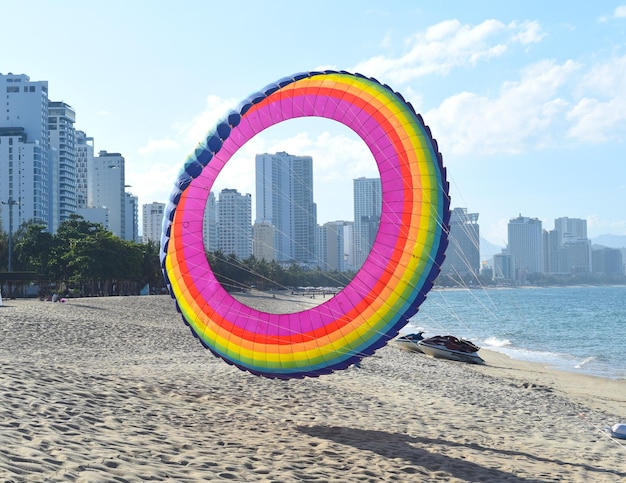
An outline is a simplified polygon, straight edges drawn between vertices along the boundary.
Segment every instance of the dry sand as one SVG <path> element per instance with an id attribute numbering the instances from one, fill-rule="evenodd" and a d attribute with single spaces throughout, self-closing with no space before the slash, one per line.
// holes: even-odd
<path id="1" fill-rule="evenodd" d="M 204 350 L 181 321 L 169 296 L 75 299 L 62 303 L 5 299 L 0 314 L 0 482 L 112 482 L 163 481 L 188 482 L 226 480 L 261 482 L 319 481 L 480 482 L 626 482 L 626 444 L 607 435 L 603 428 L 626 420 L 626 383 L 547 370 L 535 364 L 513 361 L 500 354 L 480 350 L 488 365 L 478 366 L 429 358 L 389 345 L 355 368 L 315 379 L 280 381 L 256 377 L 233 368 Z M 267 300 L 260 302 L 275 304 L 285 301 Z"/>

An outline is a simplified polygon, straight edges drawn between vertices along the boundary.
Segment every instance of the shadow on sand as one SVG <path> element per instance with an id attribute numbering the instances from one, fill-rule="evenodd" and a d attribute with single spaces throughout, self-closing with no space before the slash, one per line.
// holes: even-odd
<path id="1" fill-rule="evenodd" d="M 550 459 L 524 452 L 491 448 L 472 443 L 462 443 L 441 439 L 411 436 L 404 434 L 373 430 L 367 430 L 338 426 L 300 426 L 296 429 L 304 434 L 376 453 L 387 458 L 401 458 L 410 464 L 434 471 L 446 470 L 454 477 L 464 481 L 516 481 L 530 483 L 544 483 L 549 480 L 522 478 L 508 472 L 482 466 L 460 458 L 455 458 L 435 452 L 438 445 L 443 449 L 453 447 L 467 448 L 468 450 L 495 454 L 507 458 L 517 457 L 554 466 L 556 471 L 565 466 L 582 469 L 598 475 L 612 475 L 626 479 L 626 472 L 596 468 L 590 465 Z"/>

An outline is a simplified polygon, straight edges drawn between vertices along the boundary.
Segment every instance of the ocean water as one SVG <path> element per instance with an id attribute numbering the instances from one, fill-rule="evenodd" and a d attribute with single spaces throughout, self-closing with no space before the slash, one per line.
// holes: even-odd
<path id="1" fill-rule="evenodd" d="M 426 336 L 449 334 L 469 339 L 486 349 L 503 353 L 514 359 L 540 363 L 547 367 L 615 379 L 626 379 L 626 286 L 608 286 L 588 287 L 573 287 L 486 289 L 432 290 L 418 312 L 400 333 L 406 333 L 424 329 Z"/>

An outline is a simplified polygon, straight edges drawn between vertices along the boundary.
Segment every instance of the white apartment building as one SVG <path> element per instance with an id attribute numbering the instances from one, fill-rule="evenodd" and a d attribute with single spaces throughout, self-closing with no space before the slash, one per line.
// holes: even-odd
<path id="1" fill-rule="evenodd" d="M 543 273 L 544 269 L 543 242 L 542 221 L 536 218 L 523 217 L 520 213 L 519 217 L 510 220 L 508 224 L 508 251 L 513 257 L 518 281 L 524 281 L 526 274 Z"/>
<path id="2" fill-rule="evenodd" d="M 260 154 L 256 156 L 255 166 L 256 186 L 256 216 L 255 223 L 271 223 L 275 228 L 275 246 L 276 260 L 280 263 L 296 263 L 317 267 L 315 244 L 317 221 L 317 210 L 313 198 L 313 179 L 312 158 L 308 156 L 296 156 L 283 152 L 273 154 Z"/>
<path id="3" fill-rule="evenodd" d="M 151 203 L 142 205 L 142 242 L 145 244 L 151 241 L 160 244 L 162 231 L 162 227 L 165 210 L 165 203 L 153 202 Z"/>
<path id="4" fill-rule="evenodd" d="M 48 126 L 48 85 L 47 81 L 31 82 L 29 77 L 23 74 L 18 75 L 10 74 L 0 74 L 0 155 L 0 209 L 0 219 L 6 232 L 9 228 L 11 214 L 13 230 L 24 222 L 34 220 L 50 226 L 51 216 L 49 209 L 51 192 L 50 149 Z"/>
<path id="5" fill-rule="evenodd" d="M 268 222 L 256 222 L 253 226 L 253 255 L 258 259 L 270 262 L 276 260 L 276 252 L 274 247 L 276 230 L 275 226 Z"/>
<path id="6" fill-rule="evenodd" d="M 219 249 L 225 255 L 234 255 L 241 260 L 248 258 L 252 253 L 251 194 L 242 195 L 236 189 L 225 189 L 220 192 L 218 204 L 219 245 Z"/>
<path id="7" fill-rule="evenodd" d="M 138 241 L 138 213 L 137 198 L 124 192 L 124 158 L 120 155 L 101 152 L 98 163 L 94 163 L 94 150 L 93 139 L 81 131 L 75 131 L 75 112 L 69 104 L 49 100 L 47 81 L 31 82 L 27 75 L 0 74 L 0 221 L 4 232 L 12 226 L 13 230 L 26 221 L 36 221 L 45 224 L 50 232 L 54 233 L 60 224 L 75 213 L 92 222 L 106 221 L 105 227 L 121 238 Z M 103 217 L 103 207 L 108 211 Z"/>
<path id="8" fill-rule="evenodd" d="M 50 101 L 48 112 L 48 126 L 50 143 L 52 155 L 51 171 L 52 175 L 52 195 L 51 200 L 52 222 L 51 229 L 55 233 L 60 223 L 66 220 L 76 212 L 77 205 L 76 194 L 75 135 L 74 125 L 75 121 L 75 112 L 69 105 L 63 102 L 56 102 Z"/>
<path id="9" fill-rule="evenodd" d="M 351 271 L 355 269 L 353 262 L 352 252 L 353 242 L 353 231 L 354 223 L 346 221 L 333 221 L 323 225 L 325 237 L 325 242 L 326 250 L 324 264 L 322 265 L 325 270 L 335 270 L 341 272 Z"/>
<path id="10" fill-rule="evenodd" d="M 88 193 L 88 205 L 95 208 L 102 207 L 106 208 L 108 212 L 108 226 L 104 227 L 120 238 L 125 239 L 126 223 L 125 164 L 125 159 L 121 154 L 104 151 L 100 151 L 93 161 L 93 168 L 88 174 L 89 184 L 92 188 Z"/>
<path id="11" fill-rule="evenodd" d="M 94 138 L 86 135 L 83 131 L 77 130 L 75 133 L 75 154 L 76 176 L 76 204 L 79 209 L 88 208 L 88 171 L 92 165 L 94 156 Z"/>

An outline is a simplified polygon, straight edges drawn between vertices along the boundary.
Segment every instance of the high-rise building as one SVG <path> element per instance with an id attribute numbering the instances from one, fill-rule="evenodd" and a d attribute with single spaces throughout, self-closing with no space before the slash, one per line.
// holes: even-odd
<path id="1" fill-rule="evenodd" d="M 211 190 L 208 197 L 203 218 L 203 239 L 205 248 L 205 252 L 213 252 L 219 249 L 218 215 L 217 206 L 217 202 L 214 194 Z"/>
<path id="2" fill-rule="evenodd" d="M 558 261 L 559 273 L 578 274 L 591 272 L 591 244 L 590 240 L 574 240 L 569 242 L 564 243 L 558 252 Z"/>
<path id="3" fill-rule="evenodd" d="M 382 209 L 382 191 L 380 178 L 363 178 L 353 179 L 354 215 L 354 263 L 356 269 L 360 268 L 366 260 L 373 245 L 380 224 L 380 220 Z"/>
<path id="4" fill-rule="evenodd" d="M 315 242 L 316 252 L 316 268 L 321 269 L 325 269 L 327 264 L 326 259 L 327 254 L 326 237 L 326 227 L 318 225 L 316 228 L 316 238 Z"/>
<path id="5" fill-rule="evenodd" d="M 225 189 L 220 192 L 218 203 L 219 249 L 225 255 L 233 255 L 242 260 L 248 258 L 252 253 L 251 194 L 242 195 L 235 189 Z"/>
<path id="6" fill-rule="evenodd" d="M 353 243 L 353 223 L 345 221 L 334 221 L 324 224 L 325 232 L 325 246 L 326 244 L 325 262 L 323 268 L 327 270 L 335 270 L 340 272 L 344 272 L 354 270 L 351 254 Z"/>
<path id="7" fill-rule="evenodd" d="M 31 220 L 45 224 L 48 230 L 54 234 L 60 224 L 74 214 L 79 214 L 89 221 L 106 223 L 105 227 L 121 238 L 138 241 L 137 213 L 137 198 L 124 191 L 124 159 L 118 154 L 109 154 L 102 150 L 98 162 L 94 163 L 93 139 L 74 128 L 76 114 L 72 107 L 64 102 L 49 100 L 47 81 L 31 82 L 28 76 L 10 74 L 0 74 L 0 97 L 3 107 L 0 118 L 0 182 L 0 219 L 5 227 L 10 224 L 14 227 Z"/>
<path id="8" fill-rule="evenodd" d="M 275 226 L 268 222 L 256 222 L 253 226 L 253 254 L 258 260 L 273 261 L 276 259 L 276 255 L 274 246 L 276 229 Z"/>
<path id="9" fill-rule="evenodd" d="M 86 135 L 84 131 L 76 130 L 75 136 L 76 182 L 76 204 L 77 208 L 88 208 L 88 170 L 92 167 L 94 155 L 94 138 Z"/>
<path id="10" fill-rule="evenodd" d="M 48 83 L 44 81 L 31 82 L 29 77 L 23 74 L 18 75 L 10 74 L 0 74 L 0 99 L 2 106 L 0 117 L 0 190 L 0 217 L 4 231 L 8 229 L 10 216 L 14 229 L 24 222 L 32 220 L 49 225 L 50 221 L 50 146 L 48 126 Z"/>
<path id="11" fill-rule="evenodd" d="M 119 153 L 109 153 L 105 151 L 100 151 L 93 161 L 93 169 L 89 171 L 89 184 L 92 188 L 88 192 L 88 205 L 93 208 L 104 207 L 108 210 L 108 226 L 104 227 L 120 238 L 125 239 L 126 223 L 125 164 L 125 158 Z"/>
<path id="12" fill-rule="evenodd" d="M 513 282 L 515 279 L 515 266 L 514 257 L 503 249 L 502 253 L 494 255 L 492 261 L 492 278 L 495 280 L 500 280 L 509 282 Z"/>
<path id="13" fill-rule="evenodd" d="M 593 249 L 592 254 L 592 259 L 593 273 L 609 275 L 624 275 L 624 266 L 622 252 L 620 249 L 605 247 L 601 246 Z"/>
<path id="14" fill-rule="evenodd" d="M 145 244 L 151 241 L 160 244 L 163 220 L 165 211 L 165 203 L 153 202 L 151 203 L 142 205 L 142 242 Z"/>
<path id="15" fill-rule="evenodd" d="M 562 217 L 554 220 L 555 229 L 544 233 L 544 268 L 547 273 L 564 274 L 587 273 L 591 272 L 591 242 L 587 238 L 587 221 L 582 219 Z"/>
<path id="16" fill-rule="evenodd" d="M 561 235 L 561 243 L 565 243 L 569 240 L 587 240 L 587 222 L 585 219 L 562 217 L 554 220 L 554 229 Z"/>
<path id="17" fill-rule="evenodd" d="M 52 229 L 55 233 L 60 223 L 67 220 L 77 209 L 76 188 L 75 131 L 74 127 L 75 119 L 75 112 L 69 105 L 63 102 L 49 101 L 48 124 L 50 144 L 52 156 L 51 171 L 51 185 L 52 199 L 50 220 Z"/>
<path id="18" fill-rule="evenodd" d="M 129 192 L 125 192 L 125 203 L 124 207 L 125 213 L 125 219 L 124 240 L 139 243 L 138 222 L 138 215 L 139 211 L 138 204 L 138 197 Z"/>
<path id="19" fill-rule="evenodd" d="M 539 219 L 535 218 L 523 217 L 520 213 L 519 217 L 510 220 L 508 224 L 508 251 L 513 257 L 518 281 L 525 281 L 527 274 L 543 273 L 544 262 L 543 257 L 543 246 L 542 223 Z"/>
<path id="20" fill-rule="evenodd" d="M 446 252 L 446 257 L 441 268 L 441 274 L 453 277 L 463 277 L 470 275 L 477 277 L 480 269 L 480 243 L 479 234 L 478 213 L 468 213 L 466 208 L 454 208 L 451 212 L 449 238 L 449 243 Z"/>
<path id="21" fill-rule="evenodd" d="M 280 263 L 295 263 L 316 267 L 315 244 L 315 237 L 317 222 L 316 206 L 313 199 L 313 181 L 312 158 L 308 156 L 296 156 L 283 152 L 273 154 L 260 154 L 256 156 L 256 223 L 271 223 L 275 228 L 275 247 L 276 260 Z"/>

